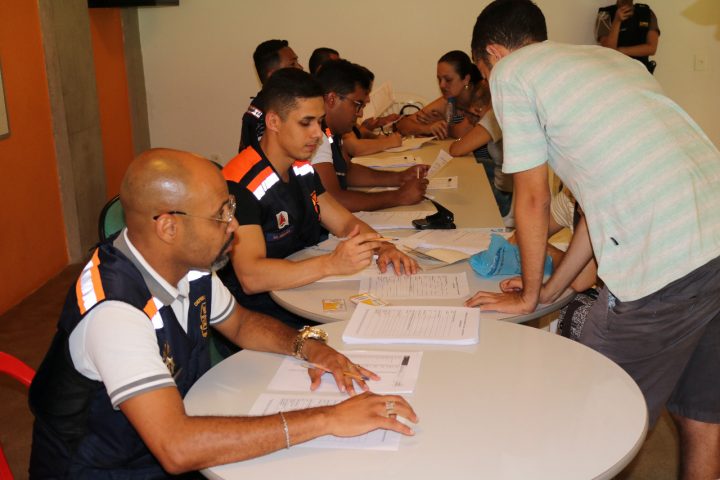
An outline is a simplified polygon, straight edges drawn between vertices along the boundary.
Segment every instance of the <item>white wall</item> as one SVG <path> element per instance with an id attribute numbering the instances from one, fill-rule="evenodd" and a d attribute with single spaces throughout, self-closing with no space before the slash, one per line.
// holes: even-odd
<path id="1" fill-rule="evenodd" d="M 140 8 L 139 17 L 152 145 L 172 147 L 196 152 L 225 163 L 236 153 L 242 113 L 259 86 L 252 62 L 252 53 L 259 42 L 272 38 L 288 39 L 305 67 L 313 49 L 320 46 L 334 47 L 344 57 L 368 67 L 376 74 L 376 86 L 390 79 L 396 91 L 413 92 L 429 98 L 438 97 L 435 75 L 436 60 L 445 52 L 456 48 L 468 52 L 475 17 L 489 1 L 454 0 L 446 2 L 399 0 L 367 0 L 360 2 L 337 0 L 274 0 L 254 1 L 228 0 L 180 0 L 180 7 Z M 716 145 L 720 145 L 720 126 L 716 112 L 720 111 L 720 0 L 654 0 L 651 5 L 658 16 L 662 34 L 658 54 L 656 76 L 668 94 L 696 119 Z M 594 43 L 593 30 L 596 9 L 610 0 L 537 0 L 546 15 L 550 39 L 570 43 Z M 705 71 L 694 71 L 694 55 L 705 56 Z"/>

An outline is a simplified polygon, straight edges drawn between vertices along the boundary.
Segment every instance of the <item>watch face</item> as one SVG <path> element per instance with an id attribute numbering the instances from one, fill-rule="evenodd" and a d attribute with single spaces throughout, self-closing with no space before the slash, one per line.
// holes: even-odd
<path id="1" fill-rule="evenodd" d="M 327 333 L 323 330 L 319 328 L 315 327 L 307 327 L 303 331 L 304 337 L 323 341 L 327 341 L 327 337 L 328 337 Z"/>

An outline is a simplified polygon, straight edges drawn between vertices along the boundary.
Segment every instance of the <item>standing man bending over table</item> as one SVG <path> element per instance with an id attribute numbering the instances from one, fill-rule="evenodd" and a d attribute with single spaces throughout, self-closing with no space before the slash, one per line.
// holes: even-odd
<path id="1" fill-rule="evenodd" d="M 379 235 L 337 202 L 329 192 L 325 192 L 319 178 L 308 161 L 315 151 L 323 135 L 320 124 L 324 115 L 322 88 L 311 75 L 296 69 L 284 69 L 276 72 L 265 84 L 262 93 L 266 103 L 266 129 L 258 148 L 249 147 L 230 161 L 223 170 L 231 192 L 236 196 L 238 204 L 236 215 L 240 225 L 236 233 L 240 244 L 231 254 L 232 262 L 220 273 L 223 281 L 243 306 L 275 316 L 289 324 L 299 326 L 308 322 L 276 305 L 266 292 L 273 290 L 299 287 L 330 275 L 355 273 L 371 263 L 374 253 L 378 254 L 377 265 L 382 272 L 392 263 L 396 273 L 416 273 L 417 263 L 397 250 L 392 244 L 376 241 Z M 346 237 L 332 253 L 302 261 L 292 261 L 284 258 L 306 247 L 317 244 L 322 238 L 322 226 L 338 237 Z"/>
<path id="2" fill-rule="evenodd" d="M 332 371 L 340 389 L 354 394 L 353 386 L 342 371 L 370 374 L 322 342 L 307 337 L 269 317 L 240 308 L 213 272 L 226 258 L 237 224 L 234 218 L 235 203 L 220 172 L 209 161 L 182 151 L 158 149 L 142 153 L 129 167 L 122 184 L 120 196 L 128 228 L 98 247 L 68 295 L 55 338 L 30 387 L 30 405 L 35 416 L 30 478 L 157 478 L 260 456 L 323 435 L 353 436 L 382 427 L 410 435 L 413 431 L 390 416 L 393 412 L 417 422 L 414 412 L 400 396 L 382 397 L 365 393 L 334 406 L 258 417 L 188 417 L 182 399 L 194 383 L 210 368 L 208 324 L 243 348 L 298 356 Z M 322 371 L 311 369 L 312 389 L 317 387 Z"/>
<path id="3" fill-rule="evenodd" d="M 501 283 L 502 293 L 479 292 L 467 304 L 504 312 L 531 312 L 539 302 L 549 303 L 560 295 L 595 253 L 599 275 L 605 285 L 587 317 L 579 341 L 610 357 L 631 375 L 644 393 L 652 427 L 666 404 L 680 432 L 683 478 L 720 478 L 720 344 L 720 152 L 679 106 L 663 94 L 659 85 L 641 64 L 613 50 L 595 46 L 573 46 L 548 41 L 544 15 L 530 0 L 497 0 L 483 9 L 474 28 L 472 46 L 479 67 L 489 72 L 494 109 L 504 134 L 504 172 L 514 173 L 517 235 L 522 261 L 522 278 Z M 584 212 L 562 263 L 543 286 L 543 270 L 550 198 L 547 179 L 548 163 L 575 195 Z"/>
<path id="4" fill-rule="evenodd" d="M 326 137 L 311 161 L 313 166 L 321 177 L 325 189 L 335 197 L 339 203 L 352 212 L 359 211 L 369 211 L 401 205 L 411 205 L 422 201 L 428 182 L 424 177 L 427 167 L 423 165 L 415 166 L 399 172 L 378 171 L 350 162 L 343 153 L 342 136 L 351 132 L 367 103 L 372 81 L 372 73 L 364 67 L 345 60 L 332 60 L 323 64 L 316 76 L 324 91 L 325 118 L 323 122 L 323 129 L 326 133 Z M 378 192 L 365 192 L 348 190 L 348 187 L 371 187 L 373 186 L 397 186 L 397 190 Z"/>

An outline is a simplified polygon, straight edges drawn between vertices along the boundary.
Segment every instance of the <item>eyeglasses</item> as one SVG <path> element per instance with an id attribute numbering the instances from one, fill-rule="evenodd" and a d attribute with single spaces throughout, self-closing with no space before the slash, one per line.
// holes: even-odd
<path id="1" fill-rule="evenodd" d="M 352 99 L 346 96 L 342 95 L 338 95 L 338 97 L 342 100 L 348 100 L 355 104 L 355 112 L 356 114 L 360 114 L 366 105 L 366 103 L 358 100 Z"/>
<path id="2" fill-rule="evenodd" d="M 230 195 L 227 202 L 222 207 L 221 212 L 214 216 L 208 216 L 194 215 L 183 211 L 175 210 L 166 212 L 153 216 L 153 220 L 157 220 L 162 214 L 175 215 L 180 215 L 205 219 L 227 224 L 230 224 L 233 220 L 236 209 L 236 201 L 234 196 Z"/>

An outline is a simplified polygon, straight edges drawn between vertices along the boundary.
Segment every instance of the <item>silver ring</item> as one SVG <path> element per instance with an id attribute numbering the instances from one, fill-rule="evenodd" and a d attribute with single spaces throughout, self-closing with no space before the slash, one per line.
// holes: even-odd
<path id="1" fill-rule="evenodd" d="M 385 404 L 387 416 L 390 418 L 394 418 L 398 415 L 395 409 L 395 401 L 391 400 L 387 400 Z"/>

